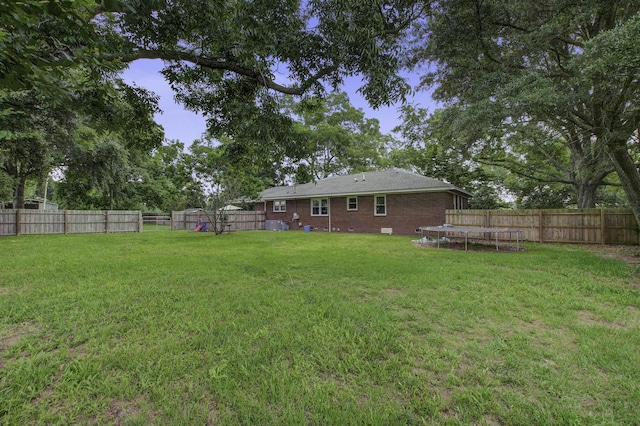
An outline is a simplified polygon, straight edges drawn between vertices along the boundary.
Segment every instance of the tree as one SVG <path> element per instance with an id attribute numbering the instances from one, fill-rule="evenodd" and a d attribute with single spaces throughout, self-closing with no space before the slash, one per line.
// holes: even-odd
<path id="1" fill-rule="evenodd" d="M 72 143 L 71 136 L 75 118 L 73 112 L 63 107 L 53 108 L 46 98 L 33 91 L 0 91 L 0 140 L 0 166 L 11 181 L 14 208 L 24 208 L 25 187 L 29 179 L 42 179 L 47 176 L 53 167 L 61 162 L 62 155 Z"/>
<path id="2" fill-rule="evenodd" d="M 191 148 L 193 162 L 192 169 L 196 178 L 205 189 L 207 198 L 206 205 L 202 206 L 210 221 L 216 234 L 220 234 L 224 231 L 228 217 L 224 208 L 228 204 L 255 194 L 264 187 L 256 176 L 247 172 L 248 167 L 244 166 L 239 168 L 235 167 L 236 163 L 228 161 L 229 155 L 228 148 L 233 144 L 219 145 L 211 139 L 195 141 Z"/>
<path id="3" fill-rule="evenodd" d="M 205 205 L 204 191 L 201 185 L 195 181 L 192 171 L 194 160 L 191 154 L 185 152 L 185 145 L 178 141 L 167 141 L 164 145 L 156 149 L 142 166 L 146 172 L 143 188 L 143 202 L 147 210 L 155 209 L 165 212 L 176 210 L 184 210 Z"/>
<path id="4" fill-rule="evenodd" d="M 11 200 L 13 197 L 13 181 L 11 178 L 4 170 L 0 169 L 0 199 L 2 203 L 5 200 Z M 0 151 L 0 162 L 2 155 Z"/>
<path id="5" fill-rule="evenodd" d="M 540 122 L 534 123 L 528 122 L 528 118 L 516 122 L 512 117 L 505 120 L 496 111 L 501 111 L 503 107 L 493 104 L 489 105 L 481 101 L 477 105 L 461 108 L 455 105 L 442 109 L 446 117 L 442 122 L 458 149 L 469 153 L 475 161 L 482 164 L 501 167 L 525 180 L 534 182 L 545 187 L 560 185 L 573 187 L 573 199 L 578 206 L 585 208 L 594 207 L 597 201 L 596 192 L 599 187 L 610 184 L 614 168 L 605 151 L 597 148 L 596 141 L 590 140 L 586 135 L 566 137 L 562 134 Z M 575 143 L 578 139 L 584 143 Z"/>
<path id="6" fill-rule="evenodd" d="M 213 2 L 201 0 L 135 2 L 135 11 L 115 13 L 121 6 L 114 2 L 115 8 L 102 7 L 97 9 L 100 15 L 113 18 L 101 26 L 107 33 L 121 36 L 122 47 L 111 52 L 112 56 L 124 62 L 148 58 L 162 59 L 169 65 L 163 73 L 187 98 L 204 96 L 204 101 L 223 100 L 218 106 L 210 105 L 213 115 L 236 97 L 254 100 L 264 87 L 279 93 L 301 96 L 309 90 L 323 91 L 322 81 L 336 87 L 346 75 L 360 74 L 364 76 L 363 94 L 375 105 L 401 98 L 408 88 L 395 72 L 399 65 L 393 52 L 398 46 L 400 32 L 406 28 L 418 11 L 413 2 L 396 0 L 381 8 L 375 1 L 349 2 L 338 0 L 315 0 L 307 2 L 288 0 L 280 2 L 276 8 L 270 0 Z M 276 80 L 277 74 L 286 72 L 288 85 Z M 201 108 L 200 101 L 189 105 Z M 192 84 L 203 91 L 193 90 Z M 381 83 L 388 83 L 388 87 L 382 87 Z"/>
<path id="7" fill-rule="evenodd" d="M 484 136 L 497 129 L 499 138 L 511 133 L 515 124 L 525 129 L 535 128 L 550 132 L 554 140 L 561 140 L 567 146 L 580 206 L 593 206 L 596 190 L 613 166 L 619 177 L 636 217 L 640 221 L 640 177 L 633 153 L 637 151 L 635 139 L 640 119 L 640 15 L 640 4 L 632 0 L 613 2 L 567 0 L 563 1 L 446 0 L 438 3 L 428 18 L 415 27 L 416 36 L 409 65 L 428 61 L 434 65 L 433 71 L 424 76 L 424 85 L 436 85 L 435 97 L 483 119 L 471 128 Z M 482 139 L 468 132 L 470 138 L 477 141 Z"/>
<path id="8" fill-rule="evenodd" d="M 44 179 L 53 169 L 65 166 L 69 172 L 69 164 L 76 164 L 71 157 L 89 149 L 93 142 L 87 135 L 96 135 L 100 138 L 104 138 L 103 132 L 119 135 L 119 145 L 128 150 L 149 151 L 161 144 L 163 135 L 162 129 L 153 121 L 153 115 L 157 110 L 157 98 L 142 89 L 132 88 L 121 82 L 97 79 L 80 69 L 71 71 L 65 80 L 58 80 L 58 85 L 67 89 L 54 94 L 48 91 L 42 92 L 36 89 L 18 91 L 0 90 L 0 167 L 13 179 L 14 205 L 20 209 L 24 202 L 24 186 L 28 179 Z M 94 133 L 86 131 L 94 128 Z"/>
<path id="9" fill-rule="evenodd" d="M 376 169 L 381 163 L 391 138 L 380 133 L 379 122 L 375 119 L 367 119 L 362 111 L 352 106 L 346 93 L 333 92 L 326 99 L 310 102 L 296 102 L 291 99 L 285 105 L 286 114 L 295 118 L 295 137 L 304 147 L 298 158 L 289 160 L 295 164 L 295 181 L 300 182 L 308 182 L 339 174 L 345 174 Z"/>
<path id="10" fill-rule="evenodd" d="M 74 209 L 124 209 L 140 207 L 134 198 L 130 196 L 132 191 L 128 187 L 132 180 L 133 169 L 127 152 L 118 136 L 110 133 L 96 134 L 93 129 L 85 128 L 82 137 L 92 142 L 83 146 L 79 144 L 73 147 L 70 157 L 66 163 L 64 178 L 58 185 L 57 199 L 64 207 Z"/>
<path id="11" fill-rule="evenodd" d="M 491 167 L 482 164 L 475 161 L 471 153 L 459 147 L 455 134 L 448 125 L 447 117 L 444 110 L 438 110 L 430 115 L 428 110 L 410 105 L 405 105 L 401 110 L 402 124 L 393 130 L 400 135 L 400 139 L 389 155 L 390 161 L 393 166 L 412 170 L 420 174 L 445 181 L 471 192 L 473 196 L 470 207 L 487 209 L 504 207 L 506 203 L 502 201 L 499 194 L 505 189 L 502 185 L 493 182 L 502 180 L 497 178 L 498 172 Z"/>

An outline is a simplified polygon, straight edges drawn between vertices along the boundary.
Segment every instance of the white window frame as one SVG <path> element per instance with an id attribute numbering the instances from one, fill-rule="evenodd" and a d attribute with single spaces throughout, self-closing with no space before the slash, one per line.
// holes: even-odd
<path id="1" fill-rule="evenodd" d="M 386 216 L 387 214 L 387 207 L 386 194 L 377 194 L 379 195 L 374 195 L 373 200 L 374 198 L 374 216 Z M 384 207 L 384 211 L 385 212 L 381 213 L 378 212 L 378 207 L 380 206 Z M 382 198 L 383 200 L 383 204 L 378 204 L 378 198 Z"/>
<path id="2" fill-rule="evenodd" d="M 358 197 L 356 196 L 348 196 L 347 198 L 346 196 L 347 207 L 347 211 L 357 211 L 358 209 Z M 350 200 L 355 200 L 355 206 L 354 208 L 350 208 Z"/>
<path id="3" fill-rule="evenodd" d="M 273 212 L 286 212 L 286 200 L 274 200 L 273 203 Z"/>
<path id="4" fill-rule="evenodd" d="M 454 194 L 453 198 L 454 210 L 459 210 L 463 209 L 464 204 L 463 202 L 464 200 L 462 196 L 458 194 Z"/>
<path id="5" fill-rule="evenodd" d="M 311 201 L 311 216 L 329 216 L 329 198 L 312 198 Z M 314 210 L 314 208 L 317 209 L 317 214 Z"/>

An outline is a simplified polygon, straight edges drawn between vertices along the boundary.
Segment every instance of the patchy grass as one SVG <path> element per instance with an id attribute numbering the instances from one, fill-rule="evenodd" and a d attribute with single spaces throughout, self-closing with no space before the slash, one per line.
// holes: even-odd
<path id="1" fill-rule="evenodd" d="M 524 253 L 468 252 L 416 248 L 406 236 L 251 231 L 227 234 L 172 232 L 127 234 L 8 237 L 0 240 L 0 424 L 275 424 L 636 424 L 640 414 L 640 291 L 626 264 L 578 247 L 528 244 Z"/>

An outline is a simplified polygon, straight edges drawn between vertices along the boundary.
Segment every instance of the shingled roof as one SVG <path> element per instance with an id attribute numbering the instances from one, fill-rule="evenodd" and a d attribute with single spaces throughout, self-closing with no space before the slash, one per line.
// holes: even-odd
<path id="1" fill-rule="evenodd" d="M 454 192 L 467 197 L 471 197 L 469 193 L 448 183 L 400 169 L 388 169 L 380 171 L 369 172 L 340 176 L 336 176 L 320 180 L 314 183 L 300 184 L 270 188 L 262 191 L 260 198 L 264 201 L 270 200 L 295 199 L 318 197 L 330 197 L 354 195 L 363 195 L 399 193 L 432 192 L 440 192 L 445 191 Z"/>

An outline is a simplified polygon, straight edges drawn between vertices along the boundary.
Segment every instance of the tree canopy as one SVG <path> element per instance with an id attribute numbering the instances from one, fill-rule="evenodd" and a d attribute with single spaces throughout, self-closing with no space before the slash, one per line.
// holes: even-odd
<path id="1" fill-rule="evenodd" d="M 285 114 L 295 119 L 294 138 L 302 144 L 298 152 L 298 158 L 291 158 L 296 182 L 306 183 L 334 175 L 346 174 L 376 169 L 382 164 L 390 138 L 381 133 L 378 119 L 366 118 L 364 112 L 351 105 L 348 95 L 343 92 L 335 92 L 330 94 L 323 100 L 311 102 L 295 102 L 290 98 L 284 105 Z"/>
<path id="2" fill-rule="evenodd" d="M 81 69 L 69 71 L 67 77 L 58 80 L 58 85 L 64 89 L 56 92 L 41 89 L 42 85 L 28 90 L 0 90 L 0 168 L 12 179 L 14 205 L 19 208 L 23 205 L 25 185 L 29 179 L 43 180 L 55 168 L 70 173 L 84 173 L 70 168 L 85 163 L 73 157 L 92 151 L 97 143 L 104 148 L 105 140 L 116 141 L 116 146 L 123 149 L 93 151 L 92 156 L 112 154 L 97 161 L 102 162 L 123 161 L 120 154 L 130 152 L 150 152 L 162 143 L 163 131 L 153 120 L 153 114 L 157 109 L 157 99 L 144 90 L 130 87 L 118 80 L 106 80 L 89 76 Z"/>
<path id="3" fill-rule="evenodd" d="M 640 175 L 638 171 L 638 128 L 640 120 L 640 3 L 633 0 L 616 1 L 546 0 L 445 0 L 433 4 L 430 16 L 415 26 L 411 52 L 405 60 L 409 66 L 425 63 L 432 64 L 432 71 L 423 76 L 422 85 L 435 87 L 434 96 L 460 112 L 458 129 L 467 139 L 469 148 L 484 149 L 492 145 L 504 153 L 513 146 L 508 139 L 524 132 L 545 132 L 542 154 L 548 153 L 548 142 L 562 141 L 569 151 L 569 164 L 565 176 L 576 188 L 580 205 L 593 205 L 595 190 L 612 170 L 616 171 L 636 216 L 640 223 Z"/>
<path id="4" fill-rule="evenodd" d="M 396 53 L 400 46 L 402 33 L 422 11 L 422 6 L 407 0 L 393 0 L 382 3 L 375 0 L 354 1 L 336 0 L 284 0 L 275 7 L 272 0 L 243 1 L 175 0 L 112 0 L 92 1 L 50 0 L 33 4 L 3 4 L 0 38 L 0 59 L 7 69 L 0 80 L 4 86 L 20 83 L 27 85 L 59 66 L 87 66 L 101 71 L 121 69 L 124 64 L 141 59 L 161 59 L 166 64 L 163 73 L 187 108 L 205 112 L 213 122 L 221 125 L 241 112 L 235 109 L 252 105 L 267 108 L 269 98 L 264 92 L 297 95 L 324 92 L 326 86 L 337 87 L 345 77 L 358 74 L 363 77 L 362 93 L 372 105 L 387 104 L 403 98 L 410 88 L 398 74 L 400 64 Z M 251 108 L 246 108 L 245 115 L 252 113 Z"/>

